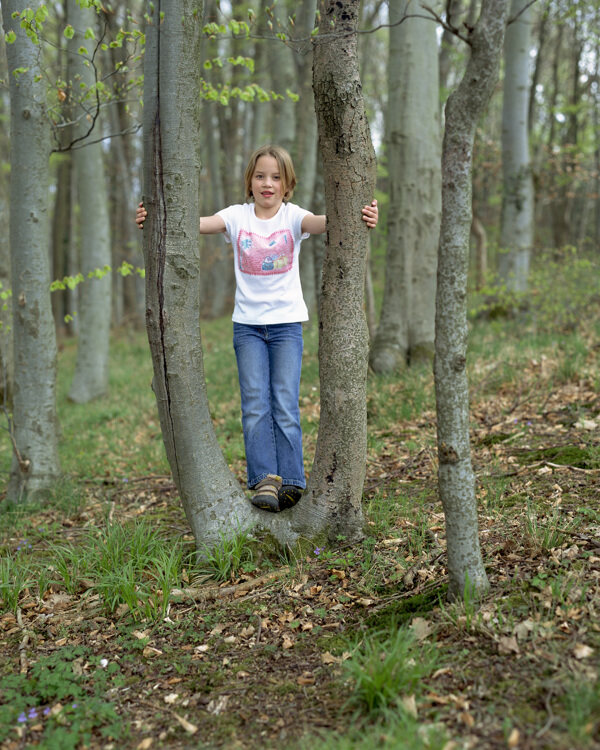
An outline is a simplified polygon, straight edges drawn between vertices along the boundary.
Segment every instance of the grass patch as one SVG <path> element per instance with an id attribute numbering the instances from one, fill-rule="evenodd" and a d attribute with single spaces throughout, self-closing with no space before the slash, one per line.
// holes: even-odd
<path id="1" fill-rule="evenodd" d="M 314 546 L 285 555 L 268 541 L 241 534 L 197 555 L 167 467 L 152 388 L 146 335 L 115 335 L 112 348 L 111 391 L 107 398 L 83 408 L 66 400 L 75 360 L 75 343 L 66 341 L 59 356 L 60 453 L 65 476 L 47 502 L 20 507 L 1 504 L 0 527 L 0 743 L 47 747 L 136 747 L 149 738 L 157 747 L 218 746 L 317 748 L 443 748 L 451 741 L 468 746 L 593 747 L 599 743 L 597 680 L 600 635 L 593 626 L 599 606 L 597 549 L 600 536 L 600 502 L 598 496 L 598 331 L 591 308 L 577 329 L 561 328 L 560 336 L 528 313 L 523 320 L 472 321 L 470 354 L 472 454 L 478 481 L 480 536 L 492 592 L 482 601 L 447 604 L 444 517 L 438 499 L 433 379 L 429 368 L 408 370 L 396 376 L 368 376 L 368 461 L 364 500 L 365 536 L 361 544 Z M 231 321 L 203 323 L 206 374 L 216 435 L 234 472 L 243 483 L 245 474 L 235 359 L 231 344 Z M 306 327 L 301 402 L 307 470 L 314 454 L 319 416 L 317 325 Z M 10 444 L 0 440 L 0 468 L 9 470 Z M 185 597 L 170 595 L 173 589 L 189 589 Z"/>

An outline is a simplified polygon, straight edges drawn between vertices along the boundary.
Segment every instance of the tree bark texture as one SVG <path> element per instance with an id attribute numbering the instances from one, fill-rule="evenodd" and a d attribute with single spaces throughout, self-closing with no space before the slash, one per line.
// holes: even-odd
<path id="1" fill-rule="evenodd" d="M 76 366 L 68 396 L 73 402 L 84 403 L 107 394 L 108 389 L 109 353 L 111 314 L 112 277 L 110 271 L 101 278 L 90 277 L 96 270 L 112 266 L 109 212 L 101 143 L 88 143 L 84 140 L 77 143 L 72 155 L 79 210 L 79 232 L 81 271 L 85 279 L 80 287 L 78 317 L 79 333 Z M 95 8 L 83 8 L 74 0 L 70 0 L 68 12 L 69 21 L 76 31 L 69 44 L 69 65 L 70 91 L 74 101 L 71 110 L 78 123 L 73 132 L 77 139 L 89 130 L 91 119 L 98 113 L 95 92 L 96 76 L 94 65 L 89 62 L 95 42 L 84 38 L 84 29 L 96 26 Z M 98 139 L 100 127 L 99 116 L 93 130 L 93 140 Z M 81 46 L 88 48 L 85 56 L 77 52 Z"/>
<path id="2" fill-rule="evenodd" d="M 198 51 L 202 14 L 199 0 L 175 0 L 168 2 L 156 1 L 148 7 L 150 22 L 147 27 L 144 75 L 144 202 L 148 210 L 144 233 L 146 280 L 147 329 L 154 367 L 153 383 L 167 455 L 179 494 L 198 547 L 218 542 L 223 535 L 234 533 L 237 527 L 247 527 L 252 515 L 250 506 L 226 464 L 213 430 L 205 383 L 199 321 L 199 109 Z"/>
<path id="3" fill-rule="evenodd" d="M 534 195 L 532 171 L 529 150 L 529 135 L 528 120 L 530 89 L 530 50 L 532 7 L 527 7 L 529 0 L 512 0 L 511 15 L 515 20 L 507 27 L 504 49 L 505 72 L 504 77 L 504 94 L 502 116 L 502 142 L 503 196 L 499 261 L 498 268 L 500 277 L 509 289 L 523 293 L 527 288 L 534 229 Z"/>
<path id="4" fill-rule="evenodd" d="M 462 81 L 446 102 L 445 131 L 442 155 L 442 217 L 439 248 L 436 305 L 436 346 L 434 370 L 437 410 L 438 470 L 439 492 L 445 513 L 448 557 L 449 593 L 450 597 L 462 597 L 466 591 L 482 592 L 489 586 L 480 550 L 474 476 L 472 468 L 469 435 L 469 398 L 466 368 L 467 332 L 467 306 L 466 301 L 470 227 L 472 219 L 471 176 L 473 144 L 476 125 L 485 109 L 497 80 L 508 10 L 508 0 L 484 0 L 479 20 L 470 35 L 471 55 Z"/>
<path id="5" fill-rule="evenodd" d="M 31 42 L 13 14 L 30 7 L 35 11 L 40 4 L 24 0 L 5 0 L 2 7 L 4 30 L 15 32 L 16 42 L 6 45 L 10 86 L 11 114 L 11 165 L 9 238 L 11 251 L 11 270 L 14 364 L 13 427 L 12 435 L 14 451 L 7 496 L 14 501 L 22 501 L 49 490 L 60 474 L 57 443 L 56 382 L 57 352 L 55 329 L 50 301 L 48 192 L 50 139 L 49 121 L 45 106 L 45 82 L 41 69 L 41 48 Z M 16 77 L 11 72 L 18 68 L 27 70 Z"/>
<path id="6" fill-rule="evenodd" d="M 366 462 L 366 393 L 368 334 L 363 305 L 367 249 L 367 230 L 361 218 L 361 208 L 373 199 L 375 180 L 375 157 L 365 113 L 358 67 L 357 40 L 358 0 L 321 0 L 319 5 L 321 20 L 314 53 L 313 80 L 321 156 L 323 161 L 327 217 L 327 249 L 324 263 L 319 327 L 320 333 L 319 349 L 321 413 L 315 460 L 306 494 L 296 512 L 307 521 L 307 527 L 334 540 L 340 535 L 348 539 L 358 539 L 362 534 L 363 515 L 361 504 Z"/>

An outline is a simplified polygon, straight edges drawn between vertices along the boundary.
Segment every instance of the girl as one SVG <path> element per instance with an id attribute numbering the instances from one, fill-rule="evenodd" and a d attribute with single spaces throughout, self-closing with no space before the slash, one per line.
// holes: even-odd
<path id="1" fill-rule="evenodd" d="M 252 154 L 245 173 L 246 203 L 231 206 L 200 220 L 200 234 L 225 233 L 225 240 L 233 244 L 236 282 L 235 305 L 233 315 L 233 342 L 237 361 L 241 396 L 242 422 L 247 465 L 247 487 L 255 491 L 251 501 L 257 507 L 274 513 L 291 507 L 298 502 L 306 485 L 304 470 L 299 405 L 299 388 L 303 347 L 302 322 L 308 320 L 308 312 L 302 295 L 298 259 L 301 241 L 310 235 L 326 232 L 326 215 L 316 215 L 289 202 L 296 184 L 296 178 L 290 154 L 280 146 L 265 145 Z M 378 220 L 377 200 L 362 208 L 362 217 L 369 228 L 375 227 Z M 142 229 L 147 213 L 140 202 L 135 221 Z"/>

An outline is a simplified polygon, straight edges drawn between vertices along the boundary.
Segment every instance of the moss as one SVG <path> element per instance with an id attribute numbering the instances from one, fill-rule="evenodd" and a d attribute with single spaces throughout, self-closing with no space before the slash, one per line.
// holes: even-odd
<path id="1" fill-rule="evenodd" d="M 597 447 L 589 446 L 584 447 L 572 444 L 549 447 L 523 451 L 518 454 L 517 458 L 521 464 L 526 465 L 541 461 L 546 461 L 557 464 L 572 466 L 585 469 L 590 469 L 597 468 L 600 462 L 600 453 Z"/>
<path id="2" fill-rule="evenodd" d="M 416 616 L 424 615 L 432 611 L 446 596 L 448 587 L 446 583 L 430 591 L 407 598 L 392 601 L 380 610 L 369 616 L 365 623 L 366 627 L 379 629 L 396 627 L 410 620 Z"/>

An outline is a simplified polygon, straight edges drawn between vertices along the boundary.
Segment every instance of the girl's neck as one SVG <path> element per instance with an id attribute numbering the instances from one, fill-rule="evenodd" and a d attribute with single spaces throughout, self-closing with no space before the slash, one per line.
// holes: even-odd
<path id="1" fill-rule="evenodd" d="M 262 207 L 254 203 L 254 209 L 256 218 L 263 220 L 268 220 L 274 217 L 279 211 L 283 203 L 283 201 L 277 205 L 270 207 Z"/>

